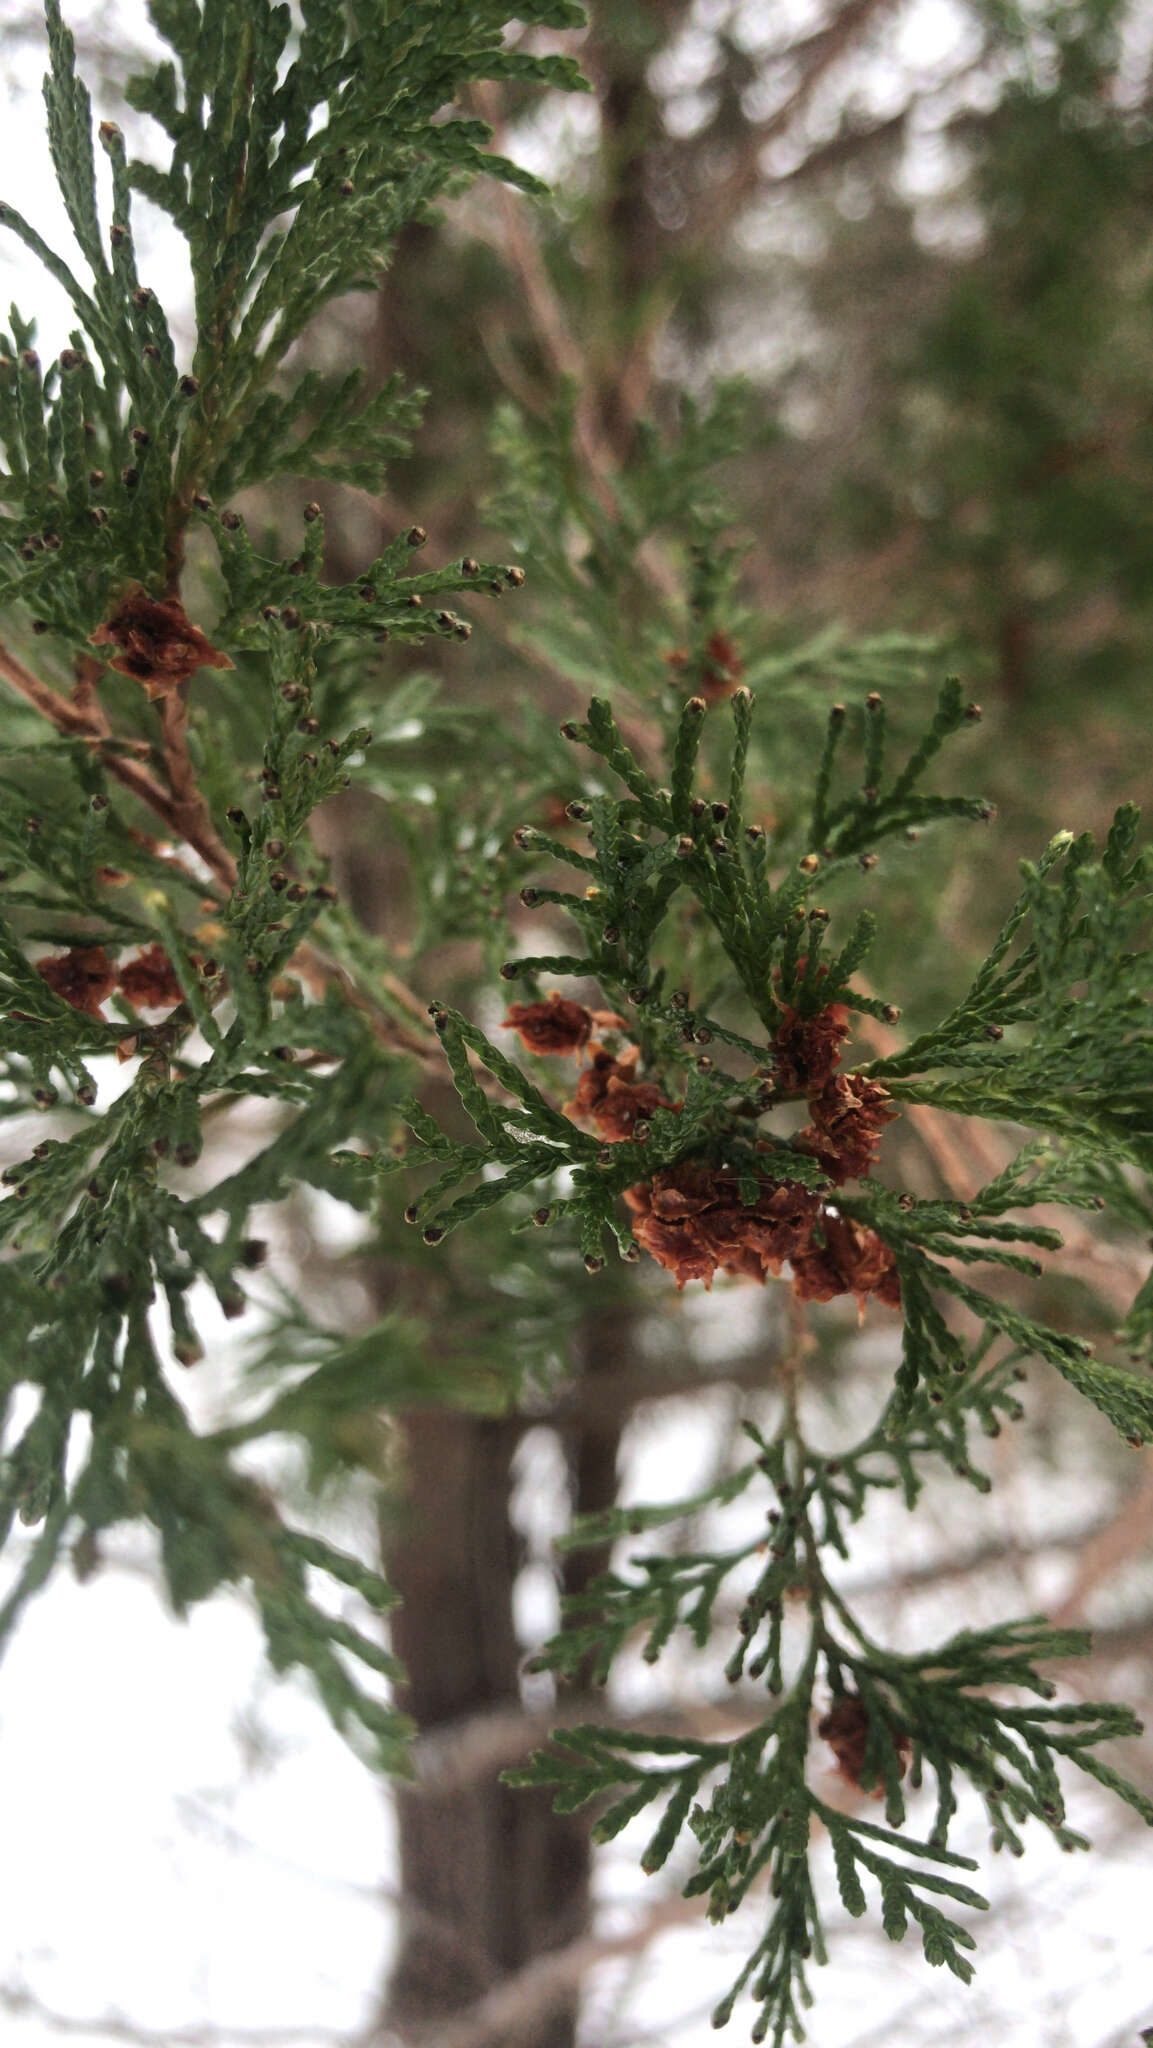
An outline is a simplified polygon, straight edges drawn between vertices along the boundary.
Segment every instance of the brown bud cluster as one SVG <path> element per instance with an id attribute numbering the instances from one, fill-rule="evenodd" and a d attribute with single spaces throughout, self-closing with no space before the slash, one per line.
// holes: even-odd
<path id="1" fill-rule="evenodd" d="M 822 1246 L 811 1241 L 810 1248 L 791 1258 L 794 1294 L 801 1300 L 827 1301 L 847 1293 L 855 1294 L 860 1307 L 871 1293 L 892 1308 L 901 1308 L 900 1284 L 894 1255 L 873 1230 L 825 1210 L 821 1218 Z"/>
<path id="2" fill-rule="evenodd" d="M 838 1074 L 843 1043 L 849 1034 L 849 1012 L 842 1004 L 831 1003 L 808 1018 L 789 1005 L 784 1011 L 775 1038 L 776 1080 L 783 1091 L 806 1094 L 812 1122 L 797 1135 L 797 1146 L 815 1157 L 836 1186 L 867 1175 L 878 1158 L 883 1126 L 897 1115 L 887 1091 L 881 1084 L 856 1075 Z"/>
<path id="3" fill-rule="evenodd" d="M 766 1173 L 758 1178 L 753 1201 L 744 1201 L 739 1176 L 723 1163 L 686 1159 L 624 1190 L 637 1244 L 674 1275 L 678 1288 L 697 1278 L 710 1288 L 718 1271 L 763 1282 L 789 1264 L 794 1292 L 800 1301 L 824 1301 L 852 1293 L 862 1309 L 870 1294 L 899 1310 L 901 1298 L 895 1255 L 876 1233 L 827 1207 L 820 1192 Z M 834 1003 L 807 1019 L 791 1008 L 784 1013 L 776 1038 L 776 1075 L 787 1090 L 806 1091 L 814 1121 L 797 1138 L 798 1148 L 814 1156 L 836 1185 L 867 1174 L 876 1160 L 883 1124 L 896 1114 L 881 1084 L 836 1072 L 849 1028 L 847 1009 Z M 613 1013 L 593 1011 L 553 990 L 544 1001 L 511 1004 L 504 1022 L 534 1055 L 588 1056 L 565 1114 L 606 1141 L 602 1165 L 610 1164 L 610 1145 L 647 1137 L 647 1122 L 658 1109 L 679 1110 L 655 1081 L 638 1079 L 639 1047 L 614 1052 L 593 1038 L 593 1030 L 628 1030 L 625 1020 Z"/>
<path id="4" fill-rule="evenodd" d="M 840 1062 L 842 1045 L 849 1034 L 849 1012 L 843 1005 L 832 1004 L 810 1017 L 803 1017 L 791 1006 L 785 1008 L 775 1036 L 776 1074 L 779 1087 L 784 1091 L 808 1093 L 821 1088 L 830 1080 Z"/>

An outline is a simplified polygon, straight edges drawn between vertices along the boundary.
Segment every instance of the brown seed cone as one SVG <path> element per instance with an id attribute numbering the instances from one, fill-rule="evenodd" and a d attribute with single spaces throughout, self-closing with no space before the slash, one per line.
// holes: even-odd
<path id="1" fill-rule="evenodd" d="M 593 1026 L 593 1015 L 579 1003 L 562 997 L 558 991 L 551 991 L 545 1001 L 526 1004 L 518 1002 L 511 1005 L 501 1027 L 516 1030 L 527 1049 L 538 1056 L 554 1055 L 565 1056 L 578 1053 L 588 1040 Z"/>
<path id="2" fill-rule="evenodd" d="M 818 1723 L 817 1734 L 829 1744 L 836 1758 L 838 1774 L 860 1790 L 870 1723 L 864 1703 L 856 1694 L 847 1694 L 834 1702 L 830 1710 Z M 910 1739 L 904 1731 L 890 1729 L 889 1734 L 898 1759 L 899 1775 L 904 1778 L 911 1753 Z M 883 1797 L 883 1789 L 878 1785 L 874 1790 L 873 1797 Z"/>
<path id="3" fill-rule="evenodd" d="M 793 1287 L 798 1300 L 826 1301 L 847 1293 L 853 1293 L 862 1307 L 868 1295 L 875 1294 L 890 1307 L 901 1307 L 900 1287 L 894 1254 L 872 1230 L 849 1219 L 825 1212 L 820 1223 L 826 1243 L 792 1255 Z"/>
<path id="4" fill-rule="evenodd" d="M 54 992 L 76 1009 L 101 1021 L 105 1021 L 101 1007 L 116 985 L 116 972 L 102 946 L 88 948 L 74 948 L 62 954 L 47 957 L 35 963 L 37 972 Z"/>
<path id="5" fill-rule="evenodd" d="M 227 655 L 214 648 L 208 639 L 190 620 L 179 600 L 152 600 L 139 583 L 132 582 L 123 590 L 117 610 L 88 637 L 94 646 L 115 646 L 120 651 L 108 661 L 111 668 L 140 682 L 152 700 L 171 696 L 200 668 L 231 669 L 235 666 Z"/>
<path id="6" fill-rule="evenodd" d="M 564 1105 L 564 1113 L 577 1121 L 590 1121 L 608 1143 L 620 1142 L 631 1137 L 637 1123 L 650 1117 L 657 1108 L 672 1108 L 676 1106 L 662 1094 L 656 1082 L 638 1082 L 634 1078 L 640 1051 L 632 1046 L 619 1059 L 599 1045 L 592 1044 L 590 1063 L 580 1075 L 574 1098 Z"/>
<path id="7" fill-rule="evenodd" d="M 795 1184 L 762 1181 L 755 1204 L 742 1204 L 736 1177 L 707 1165 L 685 1162 L 625 1191 L 625 1199 L 634 1216 L 634 1232 L 639 1244 L 676 1277 L 678 1288 L 697 1277 L 710 1288 L 717 1269 L 763 1282 L 808 1245 L 820 1207 L 819 1196 Z"/>
<path id="8" fill-rule="evenodd" d="M 878 1158 L 883 1126 L 899 1114 L 882 1084 L 851 1074 L 831 1076 L 819 1093 L 809 1096 L 809 1107 L 815 1121 L 800 1132 L 795 1141 L 799 1148 L 814 1156 L 836 1185 L 867 1176 Z"/>
<path id="9" fill-rule="evenodd" d="M 118 984 L 123 995 L 137 1008 L 172 1008 L 183 1000 L 183 991 L 168 957 L 161 944 L 153 943 L 119 971 Z"/>
<path id="10" fill-rule="evenodd" d="M 791 1006 L 786 1007 L 775 1035 L 776 1071 L 778 1084 L 784 1091 L 810 1093 L 822 1089 L 832 1077 L 840 1062 L 842 1045 L 849 1034 L 849 1012 L 842 1004 L 832 1004 L 810 1017 L 803 1017 Z"/>

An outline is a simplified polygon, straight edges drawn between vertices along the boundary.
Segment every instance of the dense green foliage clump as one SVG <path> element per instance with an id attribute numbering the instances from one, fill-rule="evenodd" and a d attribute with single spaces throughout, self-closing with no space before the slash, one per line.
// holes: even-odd
<path id="1" fill-rule="evenodd" d="M 337 295 L 372 285 L 400 230 L 481 172 L 532 187 L 456 102 L 476 79 L 576 87 L 575 65 L 532 39 L 580 22 L 568 0 L 507 10 L 482 0 L 396 7 L 304 0 L 301 27 L 262 0 L 152 0 L 152 19 L 173 52 L 129 91 L 172 144 L 166 169 L 131 159 L 117 127 L 97 131 L 111 168 L 112 220 L 100 220 L 90 107 L 56 0 L 48 0 L 50 144 L 87 282 L 5 201 L 0 215 L 71 295 L 77 330 L 48 366 L 18 311 L 0 342 L 0 574 L 7 714 L 0 772 L 5 1177 L 0 1515 L 37 1529 L 0 1616 L 4 1635 L 67 1547 L 83 1573 L 117 1524 L 150 1524 L 178 1612 L 229 1582 L 251 1589 L 276 1667 L 306 1666 L 337 1723 L 366 1731 L 378 1762 L 404 1769 L 406 1725 L 375 1684 L 398 1673 L 374 1632 L 333 1613 L 332 1581 L 382 1613 L 392 1598 L 383 1577 L 295 1522 L 245 1458 L 263 1438 L 298 1435 L 318 1459 L 372 1462 L 372 1418 L 412 1405 L 514 1396 L 521 1354 L 494 1389 L 459 1359 L 431 1365 L 416 1318 L 350 1338 L 288 1305 L 264 1339 L 288 1383 L 255 1415 L 198 1433 L 179 1394 L 179 1371 L 203 1356 L 199 1302 L 241 1317 L 262 1251 L 252 1212 L 313 1188 L 391 1229 L 397 1176 L 427 1246 L 507 1201 L 512 1229 L 487 1241 L 509 1270 L 559 1239 L 607 1289 L 606 1257 L 652 1254 L 680 1280 L 789 1275 L 799 1302 L 847 1293 L 904 1322 L 902 1358 L 884 1415 L 834 1459 L 805 1441 L 798 1354 L 781 1365 L 781 1421 L 744 1468 L 695 1501 L 601 1517 L 574 1540 L 596 1546 L 765 1487 L 769 1531 L 727 1550 L 646 1554 L 596 1579 L 538 1663 L 581 1681 L 643 1629 L 652 1660 L 682 1625 L 705 1646 L 721 1585 L 756 1557 L 726 1675 L 765 1680 L 769 1702 L 755 1732 L 722 1744 L 569 1729 L 520 1779 L 554 1785 L 565 1808 L 611 1793 L 598 1838 L 663 1801 L 644 1867 L 658 1869 L 687 1825 L 700 1847 L 691 1885 L 720 1918 L 767 1872 L 773 1917 L 747 1969 L 759 2040 L 799 2032 L 807 1959 L 825 1959 L 808 1845 L 814 1819 L 830 1832 L 843 1902 L 860 1914 L 874 1880 L 892 1939 L 914 1918 L 928 1958 L 967 1977 L 972 1938 L 936 1901 L 979 1907 L 947 1842 L 958 1776 L 978 1789 L 1000 1848 L 1036 1818 L 1071 1848 L 1056 1764 L 1068 1760 L 1153 1817 L 1095 1748 L 1137 1727 L 1124 1707 L 1007 1704 L 1005 1687 L 1054 1697 L 1038 1665 L 1086 1642 L 1029 1619 L 897 1656 L 868 1637 L 826 1574 L 876 1487 L 898 1487 L 910 1509 L 941 1466 L 987 1488 L 971 1439 L 1018 1419 L 1022 1362 L 1044 1359 L 1135 1445 L 1153 1443 L 1153 1282 L 1104 1352 L 1031 1312 L 1028 1287 L 1062 1240 L 1038 1206 L 1109 1212 L 1128 1228 L 1153 1225 L 1153 1024 L 1149 917 L 1153 860 L 1126 805 L 1102 846 L 1062 831 L 1022 874 L 1020 898 L 969 986 L 931 1027 L 845 1054 L 853 1026 L 894 1027 L 900 988 L 877 994 L 861 978 L 892 870 L 927 830 L 991 819 L 985 799 L 935 790 L 937 754 L 980 715 L 951 680 L 913 740 L 897 741 L 927 650 L 897 633 L 836 648 L 841 703 L 827 707 L 828 641 L 781 650 L 739 603 L 738 564 L 709 475 L 740 438 L 739 394 L 724 386 L 668 436 L 646 427 L 610 508 L 579 484 L 566 394 L 545 423 L 501 416 L 498 517 L 541 591 L 525 649 L 593 696 L 559 731 L 533 713 L 507 743 L 388 663 L 426 639 L 467 640 L 462 605 L 519 589 L 525 569 L 472 557 L 414 570 L 429 536 L 408 526 L 349 582 L 329 578 L 323 510 L 310 500 L 291 539 L 254 540 L 228 498 L 286 475 L 373 489 L 419 419 L 419 394 L 286 363 L 307 322 Z M 383 803 L 409 854 L 420 947 L 474 941 L 519 997 L 506 1020 L 534 1055 L 580 1056 L 577 1070 L 529 1066 L 445 1001 L 422 1014 L 391 951 L 338 900 L 309 820 L 350 783 Z M 909 1104 L 1016 1127 L 1017 1157 L 970 1200 L 918 1199 L 884 1181 L 884 1128 Z M 133 254 L 132 195 L 163 207 L 190 250 L 197 342 L 187 369 Z M 852 1783 L 884 1792 L 885 1825 L 833 1811 L 805 1776 L 820 1687 L 834 1703 L 820 1725 Z M 570 931 L 566 949 L 504 958 L 496 891 Z M 937 1813 L 923 1842 L 906 1830 L 905 1779 L 936 1781 Z M 450 1126 L 414 1090 L 447 1065 L 464 1115 Z M 246 1156 L 208 1179 L 206 1140 L 233 1127 Z M 677 574 L 638 596 L 636 566 L 659 544 Z M 453 756 L 498 747 L 487 783 Z"/>

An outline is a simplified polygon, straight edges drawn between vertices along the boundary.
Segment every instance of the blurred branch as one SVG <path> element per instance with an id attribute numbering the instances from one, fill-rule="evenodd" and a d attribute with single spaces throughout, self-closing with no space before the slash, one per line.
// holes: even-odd
<path id="1" fill-rule="evenodd" d="M 1081 1621 L 1088 1601 L 1094 1590 L 1137 1554 L 1153 1545 L 1153 1458 L 1146 1452 L 1142 1460 L 1144 1469 L 1139 1484 L 1126 1498 L 1117 1512 L 1089 1541 L 1063 1599 L 1051 1611 L 1051 1619 L 1056 1626 L 1070 1626 Z"/>
<path id="2" fill-rule="evenodd" d="M 42 2026 L 62 2036 L 93 2037 L 132 2044 L 132 2048 L 297 2048 L 323 2048 L 327 2042 L 338 2048 L 349 2041 L 346 2034 L 314 2025 L 251 2028 L 220 2026 L 210 2023 L 158 2030 L 139 2025 L 116 2013 L 88 2019 L 54 2011 L 29 1991 L 16 1986 L 0 1985 L 0 2008 L 16 2017 L 32 2017 Z"/>
<path id="3" fill-rule="evenodd" d="M 798 67 L 795 85 L 773 112 L 759 123 L 750 124 L 733 168 L 718 189 L 711 205 L 699 216 L 692 240 L 697 247 L 704 248 L 726 235 L 746 203 L 754 196 L 763 176 L 762 153 L 768 145 L 785 134 L 809 104 L 826 75 L 898 0 L 848 0 L 820 29 L 778 53 L 778 60 Z"/>
<path id="4" fill-rule="evenodd" d="M 529 2029 L 544 2028 L 551 2013 L 579 1986 L 588 1970 L 600 1963 L 641 1953 L 667 1929 L 703 1920 L 702 1902 L 675 1894 L 654 1902 L 626 1934 L 613 1937 L 586 1936 L 538 1959 L 481 1998 L 463 2018 L 454 2024 L 439 2025 L 435 2035 L 423 2033 L 405 2043 L 403 2048 L 499 2048 L 508 2038 L 533 2038 Z"/>

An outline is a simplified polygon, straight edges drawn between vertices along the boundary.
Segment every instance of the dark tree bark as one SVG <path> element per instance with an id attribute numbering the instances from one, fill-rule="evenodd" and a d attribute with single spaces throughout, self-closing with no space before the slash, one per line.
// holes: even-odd
<path id="1" fill-rule="evenodd" d="M 437 2021 L 461 2010 L 542 1953 L 566 1945 L 586 1929 L 589 1909 L 588 1826 L 583 1816 L 555 1817 L 548 1797 L 512 1790 L 485 1773 L 466 1790 L 404 1789 L 398 1795 L 402 1890 L 401 1939 L 387 1999 L 387 2018 L 406 2038 L 423 2039 Z M 388 1574 L 405 1602 L 393 1622 L 393 1644 L 411 1678 L 401 1703 L 425 1733 L 519 1701 L 518 1648 L 512 1626 L 511 1598 L 519 1558 L 508 1517 L 511 1459 L 524 1425 L 518 1420 L 479 1420 L 431 1412 L 407 1418 L 408 1506 L 404 1535 L 389 1548 Z M 544 2028 L 506 2043 L 506 2048 L 570 2048 L 575 2037 L 576 1999 L 567 1994 Z"/>

